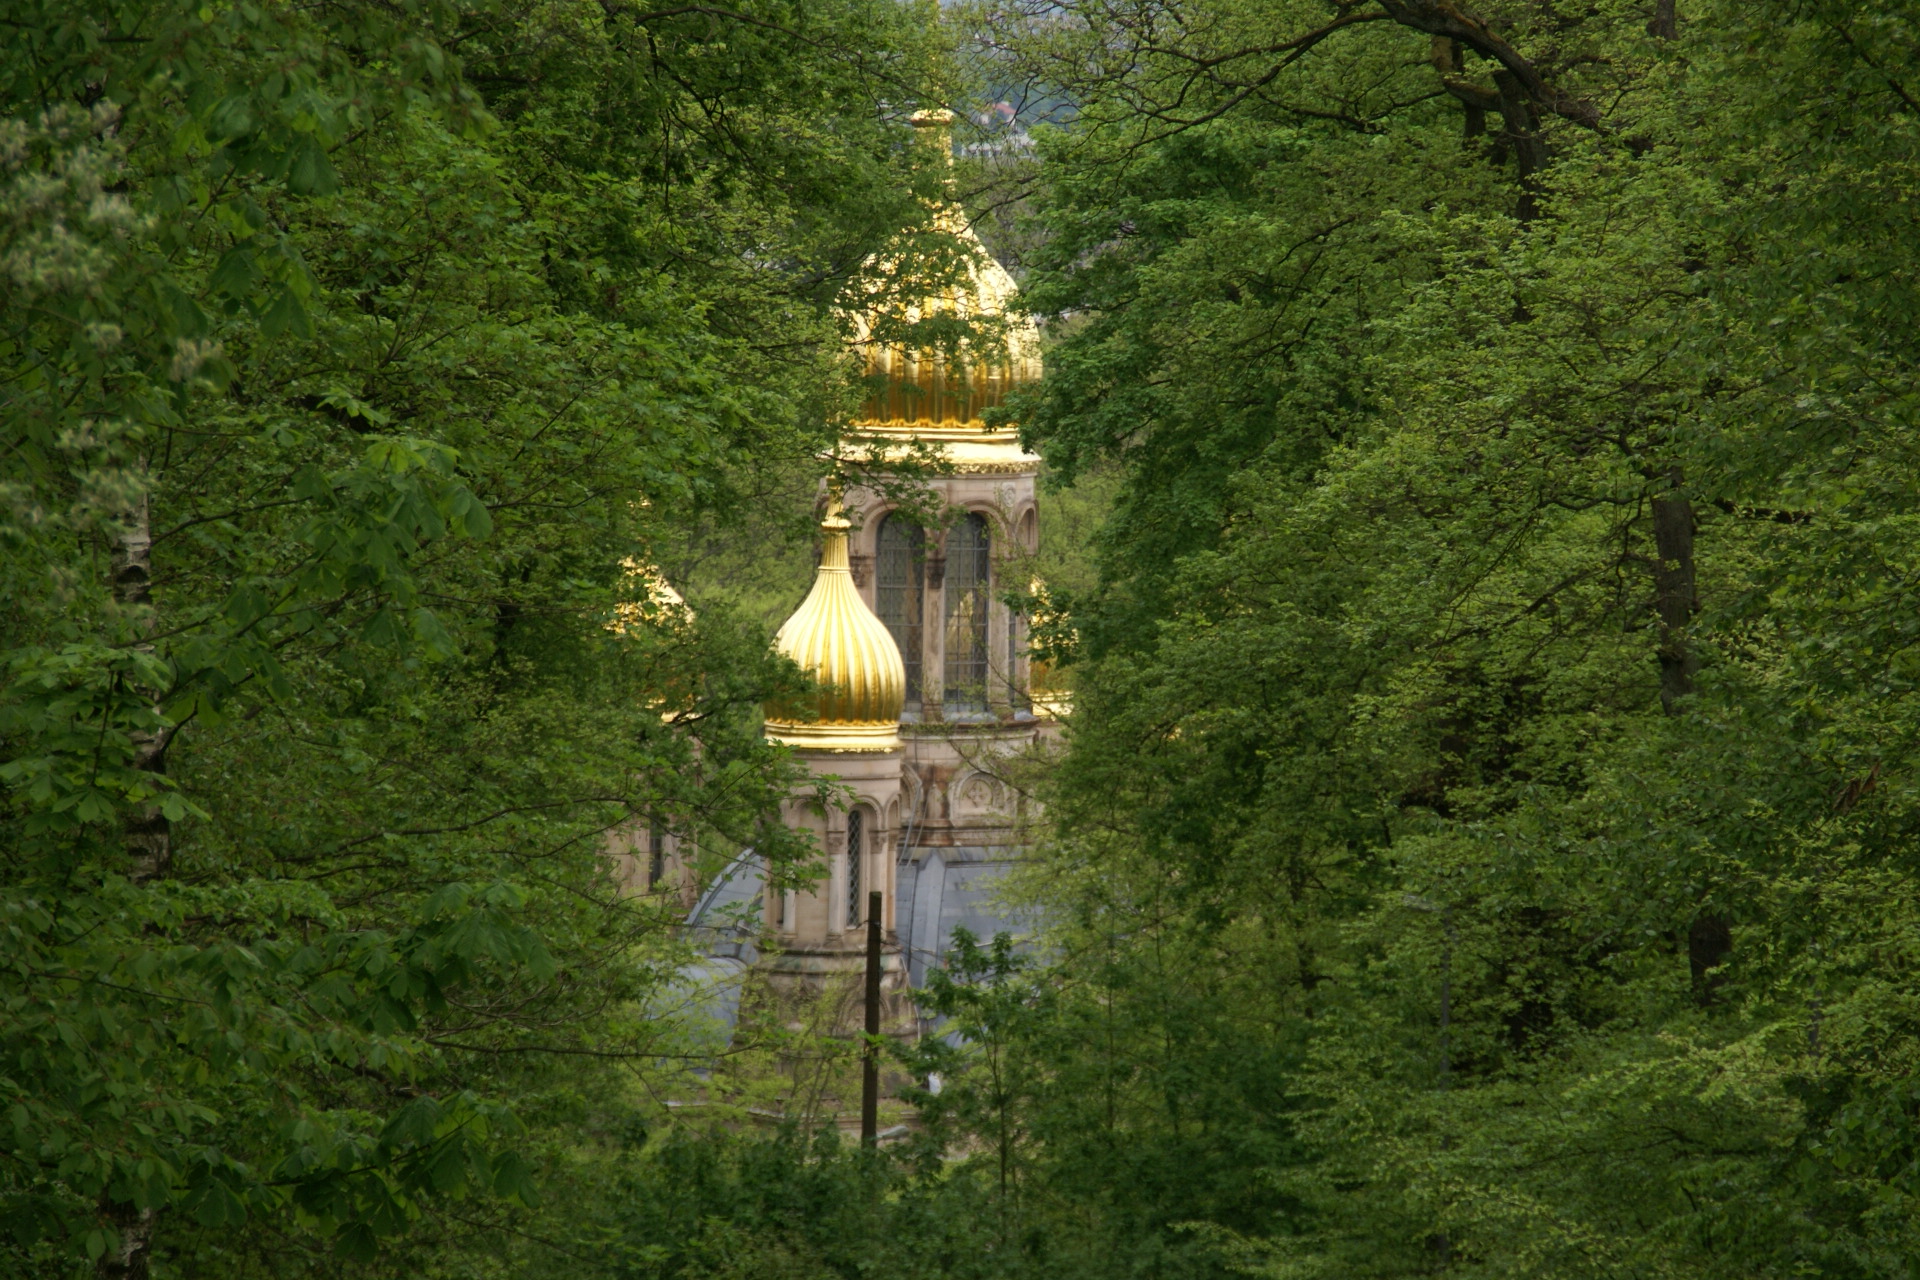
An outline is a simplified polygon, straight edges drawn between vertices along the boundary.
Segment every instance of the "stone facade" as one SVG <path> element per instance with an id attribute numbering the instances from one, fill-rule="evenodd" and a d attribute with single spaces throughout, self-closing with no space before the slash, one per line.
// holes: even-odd
<path id="1" fill-rule="evenodd" d="M 887 625 L 901 649 L 909 677 L 897 751 L 800 753 L 816 775 L 836 778 L 859 797 L 852 808 L 823 812 L 810 799 L 789 801 L 785 819 L 812 834 L 825 853 L 828 874 L 813 893 L 786 893 L 764 903 L 764 924 L 781 949 L 761 962 L 773 982 L 814 990 L 852 977 L 864 964 L 864 932 L 849 894 L 851 812 L 861 812 L 862 888 L 884 892 L 887 989 L 924 981 L 928 967 L 939 964 L 956 925 L 982 935 L 1019 924 L 1003 918 L 994 903 L 991 881 L 1019 856 L 1027 816 L 1022 796 L 1003 777 L 1002 761 L 1058 733 L 1057 721 L 1034 713 L 1028 695 L 1025 623 L 999 599 L 1011 567 L 1037 548 L 1039 521 L 1036 491 L 1038 460 L 1020 450 L 1010 434 L 975 431 L 948 446 L 956 470 L 927 483 L 949 514 L 943 528 L 915 531 L 910 545 L 886 528 L 894 512 L 876 493 L 857 489 L 846 496 L 851 574 L 864 602 Z M 962 555 L 972 557 L 974 572 L 955 572 Z"/>

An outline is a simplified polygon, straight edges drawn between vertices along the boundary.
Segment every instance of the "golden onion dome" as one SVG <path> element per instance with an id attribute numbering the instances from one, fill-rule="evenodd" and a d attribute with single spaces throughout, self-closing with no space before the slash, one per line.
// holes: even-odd
<path id="1" fill-rule="evenodd" d="M 818 720 L 799 720 L 791 707 L 767 706 L 766 731 L 768 738 L 793 746 L 835 751 L 887 751 L 899 746 L 898 727 L 904 704 L 906 679 L 904 664 L 892 635 L 861 598 L 849 570 L 847 533 L 851 526 L 834 502 L 821 526 L 826 536 L 813 587 L 807 597 L 776 634 L 776 649 L 815 677 L 823 687 L 817 698 Z"/>
<path id="2" fill-rule="evenodd" d="M 678 591 L 674 589 L 656 565 L 637 557 L 625 557 L 620 562 L 622 599 L 614 604 L 614 618 L 606 624 L 609 630 L 621 636 L 636 634 L 647 625 L 681 626 L 691 621 L 692 611 Z"/>
<path id="3" fill-rule="evenodd" d="M 874 340 L 871 317 L 855 315 L 857 348 L 873 391 L 853 423 L 862 435 L 937 441 L 946 440 L 1011 445 L 1017 435 L 1009 426 L 987 431 L 981 419 L 982 410 L 1003 404 L 1013 388 L 1040 380 L 1040 335 L 1031 317 L 1017 310 L 1018 286 L 1004 267 L 985 249 L 958 206 L 948 200 L 935 209 L 935 228 L 958 241 L 968 261 L 963 277 L 947 288 L 902 309 L 895 318 L 908 324 L 941 317 L 989 324 L 990 336 L 962 344 L 954 354 Z M 916 113 L 912 121 L 926 141 L 949 157 L 948 129 L 953 118 L 949 111 Z"/>

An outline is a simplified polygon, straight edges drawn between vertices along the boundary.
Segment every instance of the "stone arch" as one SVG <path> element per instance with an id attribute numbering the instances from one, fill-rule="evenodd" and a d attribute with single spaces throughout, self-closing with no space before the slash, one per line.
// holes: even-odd
<path id="1" fill-rule="evenodd" d="M 998 778 L 982 770 L 974 770 L 955 783 L 952 790 L 956 810 L 971 814 L 998 812 L 1003 807 L 1005 788 Z"/>

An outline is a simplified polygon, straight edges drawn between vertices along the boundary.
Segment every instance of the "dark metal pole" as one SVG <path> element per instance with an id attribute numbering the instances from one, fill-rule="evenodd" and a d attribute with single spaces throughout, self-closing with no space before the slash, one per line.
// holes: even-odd
<path id="1" fill-rule="evenodd" d="M 868 894 L 867 913 L 867 939 L 865 981 L 865 1031 L 867 1039 L 863 1047 L 863 1072 L 861 1126 L 862 1144 L 868 1147 L 877 1147 L 877 1114 L 879 1083 L 878 1038 L 881 1026 L 880 1005 L 881 994 L 882 893 L 874 891 Z"/>

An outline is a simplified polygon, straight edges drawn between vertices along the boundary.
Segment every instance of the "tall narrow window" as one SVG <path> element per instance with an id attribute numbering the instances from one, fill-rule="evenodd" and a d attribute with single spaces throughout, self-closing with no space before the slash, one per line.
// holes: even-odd
<path id="1" fill-rule="evenodd" d="M 876 571 L 876 614 L 890 631 L 900 651 L 906 671 L 906 709 L 918 713 L 922 704 L 922 676 L 925 540 L 924 530 L 901 515 L 888 515 L 879 529 Z"/>
<path id="2" fill-rule="evenodd" d="M 648 835 L 649 859 L 647 877 L 647 887 L 650 891 L 658 886 L 665 872 L 666 833 L 663 825 L 655 821 L 650 827 Z"/>
<path id="3" fill-rule="evenodd" d="M 990 577 L 990 550 L 987 520 L 979 514 L 969 514 L 948 533 L 945 581 L 945 644 L 944 697 L 946 709 L 952 712 L 979 712 L 987 710 L 988 650 L 987 644 Z"/>
<path id="4" fill-rule="evenodd" d="M 863 811 L 857 808 L 848 812 L 846 853 L 847 865 L 847 927 L 852 928 L 862 923 L 863 892 L 862 869 L 864 846 Z"/>

